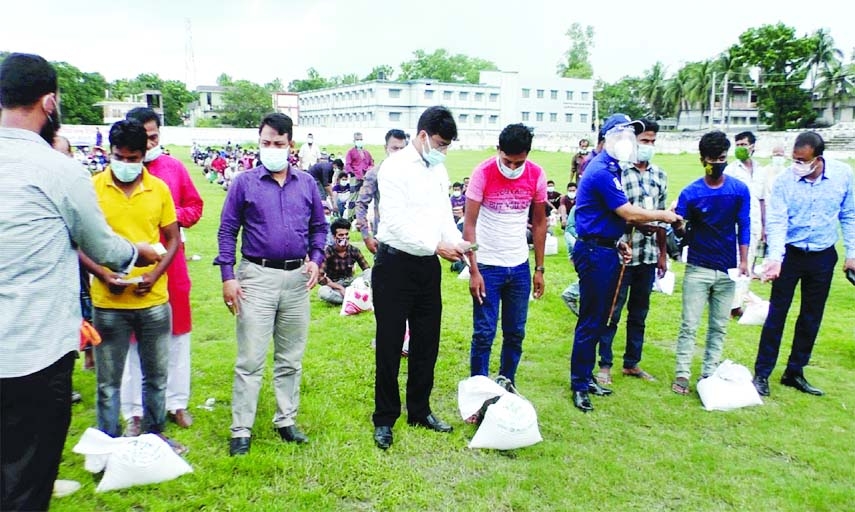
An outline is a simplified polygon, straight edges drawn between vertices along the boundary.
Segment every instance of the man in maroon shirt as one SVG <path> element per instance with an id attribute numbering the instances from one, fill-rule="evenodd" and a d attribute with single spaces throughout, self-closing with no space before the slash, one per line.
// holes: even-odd
<path id="1" fill-rule="evenodd" d="M 222 211 L 218 239 L 219 253 L 213 262 L 221 268 L 224 304 L 235 316 L 238 351 L 233 386 L 230 456 L 248 454 L 270 337 L 274 340 L 273 385 L 277 406 L 273 422 L 283 441 L 301 444 L 309 440 L 295 425 L 298 404 L 303 354 L 307 343 L 310 311 L 309 292 L 318 281 L 319 267 L 323 261 L 327 227 L 320 194 L 313 178 L 288 162 L 294 122 L 286 115 L 274 112 L 264 118 L 259 129 L 260 166 L 240 174 L 229 188 Z M 241 244 L 242 259 L 235 274 L 237 234 L 242 234 Z"/>
<path id="2" fill-rule="evenodd" d="M 345 162 L 345 171 L 355 178 L 355 184 L 352 179 L 350 184 L 351 196 L 348 207 L 351 211 L 355 211 L 355 202 L 359 195 L 359 191 L 363 183 L 364 177 L 368 170 L 374 167 L 374 163 L 373 158 L 369 151 L 363 148 L 363 134 L 357 131 L 354 135 L 354 147 L 347 152 Z"/>

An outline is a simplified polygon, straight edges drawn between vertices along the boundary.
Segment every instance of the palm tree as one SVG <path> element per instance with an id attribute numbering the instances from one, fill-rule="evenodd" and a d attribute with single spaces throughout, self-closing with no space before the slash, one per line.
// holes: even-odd
<path id="1" fill-rule="evenodd" d="M 663 96 L 663 104 L 666 114 L 676 116 L 676 127 L 679 127 L 679 123 L 681 112 L 689 109 L 688 98 L 688 89 L 687 68 L 685 67 L 680 69 L 676 75 L 666 81 Z"/>
<path id="2" fill-rule="evenodd" d="M 710 90 L 714 68 L 712 61 L 706 61 L 694 62 L 687 65 L 687 99 L 691 105 L 698 105 L 701 111 L 699 128 L 703 128 L 703 116 L 710 104 Z"/>
<path id="3" fill-rule="evenodd" d="M 726 122 L 729 117 L 730 103 L 729 97 L 731 90 L 737 87 L 743 87 L 750 90 L 754 83 L 750 76 L 748 67 L 740 64 L 734 58 L 729 49 L 720 55 L 713 65 L 714 69 L 724 85 L 722 89 L 723 90 L 722 103 L 724 107 L 722 122 Z M 723 89 L 726 85 L 727 89 Z"/>
<path id="4" fill-rule="evenodd" d="M 832 124 L 839 121 L 839 113 L 837 109 L 837 105 L 849 98 L 855 93 L 855 85 L 850 68 L 855 66 L 845 66 L 838 61 L 823 69 L 820 75 L 818 86 L 816 93 L 821 100 L 824 107 L 830 101 L 831 108 Z"/>
<path id="5" fill-rule="evenodd" d="M 812 97 L 816 90 L 817 80 L 820 74 L 826 71 L 836 63 L 842 62 L 843 56 L 843 52 L 839 49 L 834 47 L 834 41 L 828 30 L 820 28 L 812 35 L 813 49 L 812 54 L 807 63 L 812 68 L 811 73 L 811 89 Z"/>
<path id="6" fill-rule="evenodd" d="M 661 62 L 657 61 L 652 68 L 646 71 L 641 83 L 640 93 L 647 104 L 650 111 L 650 115 L 654 119 L 661 117 L 665 110 L 665 104 L 664 97 L 666 82 L 665 72 L 666 72 L 665 66 Z"/>

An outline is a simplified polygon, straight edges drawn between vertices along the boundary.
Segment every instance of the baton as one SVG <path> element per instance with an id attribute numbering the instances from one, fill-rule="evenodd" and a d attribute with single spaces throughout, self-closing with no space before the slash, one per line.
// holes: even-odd
<path id="1" fill-rule="evenodd" d="M 621 255 L 621 267 L 620 271 L 619 276 L 611 305 L 607 319 L 607 325 L 610 323 L 615 310 L 617 301 L 621 286 L 622 279 L 624 275 L 626 267 L 626 263 Z M 632 249 L 632 238 L 634 231 L 634 226 L 632 226 L 629 235 L 627 244 L 631 252 Z"/>

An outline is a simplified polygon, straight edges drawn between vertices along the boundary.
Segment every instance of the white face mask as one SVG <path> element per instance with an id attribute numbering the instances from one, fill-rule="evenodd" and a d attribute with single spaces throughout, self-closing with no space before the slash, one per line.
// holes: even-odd
<path id="1" fill-rule="evenodd" d="M 143 159 L 143 162 L 147 163 L 154 160 L 163 154 L 162 147 L 159 145 L 157 145 L 152 148 L 148 149 Z"/>
<path id="2" fill-rule="evenodd" d="M 289 148 L 263 147 L 259 149 L 261 163 L 271 172 L 279 172 L 287 167 L 290 153 Z"/>
<path id="3" fill-rule="evenodd" d="M 308 138 L 307 141 L 308 144 L 311 145 L 313 144 L 313 138 Z"/>
<path id="4" fill-rule="evenodd" d="M 784 156 L 778 155 L 774 155 L 776 156 L 772 156 L 772 165 L 779 168 L 784 166 L 786 160 Z"/>
<path id="5" fill-rule="evenodd" d="M 500 171 L 502 175 L 509 179 L 516 179 L 521 176 L 525 169 L 525 162 L 516 169 L 512 169 L 504 165 L 499 157 L 495 157 Z"/>
<path id="6" fill-rule="evenodd" d="M 814 166 L 816 159 L 812 160 L 814 161 L 808 162 L 793 162 L 791 168 L 793 172 L 797 177 L 802 178 L 811 174 L 814 170 Z"/>
<path id="7" fill-rule="evenodd" d="M 548 186 L 547 188 L 547 192 L 552 193 L 555 191 L 555 187 L 553 186 Z"/>
<path id="8" fill-rule="evenodd" d="M 452 195 L 455 197 L 460 197 L 462 194 L 462 192 L 458 190 L 456 190 L 452 192 Z"/>
<path id="9" fill-rule="evenodd" d="M 650 162 L 655 154 L 655 148 L 653 145 L 641 144 L 637 144 L 637 162 Z"/>
<path id="10" fill-rule="evenodd" d="M 576 193 L 574 190 L 573 192 L 569 192 L 567 193 L 567 197 L 570 199 L 575 199 L 576 197 Z"/>
<path id="11" fill-rule="evenodd" d="M 362 149 L 363 147 L 363 141 L 361 140 L 355 140 L 354 143 L 355 147 L 359 149 Z"/>

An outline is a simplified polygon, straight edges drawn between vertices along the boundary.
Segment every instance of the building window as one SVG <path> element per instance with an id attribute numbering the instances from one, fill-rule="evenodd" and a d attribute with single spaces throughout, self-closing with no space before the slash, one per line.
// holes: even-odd
<path id="1" fill-rule="evenodd" d="M 536 91 L 537 95 L 537 99 L 543 99 L 544 97 L 544 92 L 546 92 L 542 89 L 539 89 Z"/>
<path id="2" fill-rule="evenodd" d="M 401 89 L 389 89 L 388 91 L 390 99 L 391 98 L 400 98 L 401 94 Z"/>
<path id="3" fill-rule="evenodd" d="M 550 122 L 557 122 L 557 113 L 551 113 L 550 112 L 549 117 Z"/>
<path id="4" fill-rule="evenodd" d="M 494 103 L 498 101 L 499 94 L 497 93 L 491 93 L 489 96 L 489 102 Z"/>
<path id="5" fill-rule="evenodd" d="M 483 115 L 475 115 L 474 118 L 474 124 L 481 124 L 483 119 Z"/>
<path id="6" fill-rule="evenodd" d="M 541 122 L 543 121 L 544 116 L 543 112 L 537 112 L 536 115 L 536 121 Z"/>
<path id="7" fill-rule="evenodd" d="M 581 94 L 581 100 L 584 101 L 588 101 L 589 99 L 589 92 L 583 91 Z"/>
<path id="8" fill-rule="evenodd" d="M 434 91 L 432 90 L 425 90 L 424 93 L 424 98 L 427 99 L 432 99 L 434 96 Z"/>
<path id="9" fill-rule="evenodd" d="M 496 115 L 491 115 L 489 118 L 489 124 L 496 124 L 498 120 L 498 116 Z"/>
<path id="10" fill-rule="evenodd" d="M 580 121 L 582 124 L 586 124 L 588 121 L 588 114 L 580 114 Z"/>
<path id="11" fill-rule="evenodd" d="M 522 90 L 522 98 L 529 98 L 530 96 L 530 89 L 524 88 Z"/>
<path id="12" fill-rule="evenodd" d="M 553 100 L 557 100 L 558 98 L 558 90 L 551 90 L 550 93 L 550 99 Z"/>
<path id="13" fill-rule="evenodd" d="M 459 94 L 459 100 L 464 101 L 468 101 L 468 92 L 466 91 L 460 91 Z"/>
<path id="14" fill-rule="evenodd" d="M 528 112 L 522 112 L 522 121 L 529 121 L 530 113 Z"/>
<path id="15" fill-rule="evenodd" d="M 443 91 L 443 100 L 451 100 L 453 95 L 452 91 Z"/>
<path id="16" fill-rule="evenodd" d="M 468 120 L 468 114 L 460 114 L 459 117 L 460 124 L 466 124 Z"/>
<path id="17" fill-rule="evenodd" d="M 476 92 L 474 95 L 474 100 L 477 102 L 483 102 L 483 99 L 484 93 L 480 92 Z"/>
<path id="18" fill-rule="evenodd" d="M 401 112 L 389 112 L 389 121 L 396 122 L 400 121 L 401 116 Z"/>
<path id="19" fill-rule="evenodd" d="M 565 122 L 568 123 L 572 123 L 573 121 L 573 114 L 571 113 L 565 113 Z"/>

